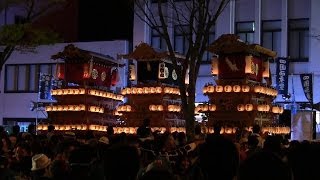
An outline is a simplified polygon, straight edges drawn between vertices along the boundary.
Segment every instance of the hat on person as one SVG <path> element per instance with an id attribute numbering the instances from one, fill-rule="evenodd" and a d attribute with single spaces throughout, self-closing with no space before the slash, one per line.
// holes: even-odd
<path id="1" fill-rule="evenodd" d="M 99 139 L 99 142 L 106 144 L 109 144 L 109 139 L 107 137 L 103 136 Z"/>
<path id="2" fill-rule="evenodd" d="M 37 154 L 32 157 L 32 166 L 31 171 L 34 171 L 46 168 L 47 167 L 50 165 L 51 161 L 45 154 Z"/>

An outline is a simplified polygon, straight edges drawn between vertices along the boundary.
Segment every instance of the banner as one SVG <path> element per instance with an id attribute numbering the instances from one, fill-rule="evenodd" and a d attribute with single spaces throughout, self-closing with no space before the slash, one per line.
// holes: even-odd
<path id="1" fill-rule="evenodd" d="M 300 141 L 307 140 L 312 140 L 313 128 L 313 124 L 312 111 L 298 111 L 296 115 L 291 116 L 291 140 L 296 140 Z"/>
<path id="2" fill-rule="evenodd" d="M 300 78 L 304 93 L 309 102 L 313 103 L 313 85 L 312 74 L 300 74 Z"/>
<path id="3" fill-rule="evenodd" d="M 51 95 L 52 83 L 53 77 L 52 75 L 40 73 L 39 82 L 39 88 L 38 99 L 41 100 L 53 100 Z"/>
<path id="4" fill-rule="evenodd" d="M 278 94 L 282 94 L 287 95 L 288 93 L 288 78 L 289 66 L 289 62 L 287 58 L 278 58 L 276 61 L 277 65 L 276 74 L 277 86 Z"/>

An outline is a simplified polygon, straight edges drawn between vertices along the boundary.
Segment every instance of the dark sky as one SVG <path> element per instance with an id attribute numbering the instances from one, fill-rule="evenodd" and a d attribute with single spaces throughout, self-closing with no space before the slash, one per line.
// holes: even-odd
<path id="1" fill-rule="evenodd" d="M 128 0 L 79 0 L 79 41 L 99 41 L 106 40 L 121 39 L 130 40 L 132 39 L 133 19 L 133 12 Z"/>

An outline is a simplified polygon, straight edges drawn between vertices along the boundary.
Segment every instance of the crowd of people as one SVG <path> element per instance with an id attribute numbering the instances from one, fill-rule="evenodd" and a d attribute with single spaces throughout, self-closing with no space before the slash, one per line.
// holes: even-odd
<path id="1" fill-rule="evenodd" d="M 53 179 L 86 179 L 109 180 L 118 179 L 123 180 L 197 180 L 247 180 L 251 179 L 258 180 L 300 180 L 317 179 L 317 168 L 316 164 L 320 158 L 318 154 L 320 147 L 318 143 L 307 141 L 289 141 L 287 136 L 262 134 L 259 126 L 254 126 L 253 131 L 240 130 L 233 137 L 220 134 L 220 127 L 216 126 L 213 134 L 203 134 L 198 124 L 195 129 L 195 137 L 189 140 L 184 132 L 161 133 L 151 132 L 148 119 L 138 130 L 136 135 L 122 133 L 114 135 L 113 128 L 109 127 L 106 133 L 99 133 L 91 131 L 80 133 L 75 131 L 59 132 L 54 130 L 54 126 L 50 125 L 46 133 L 36 133 L 34 124 L 29 125 L 28 132 L 19 132 L 19 126 L 14 126 L 10 135 L 1 126 L 0 131 L 1 140 L 0 145 L 0 180 L 23 179 Z"/>

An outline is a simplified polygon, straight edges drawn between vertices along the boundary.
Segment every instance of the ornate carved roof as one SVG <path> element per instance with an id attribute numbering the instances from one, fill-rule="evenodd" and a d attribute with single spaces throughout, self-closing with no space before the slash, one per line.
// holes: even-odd
<path id="1" fill-rule="evenodd" d="M 156 49 L 150 46 L 149 44 L 141 42 L 140 44 L 136 46 L 134 51 L 131 53 L 124 55 L 122 55 L 123 58 L 128 59 L 134 59 L 138 61 L 157 61 L 163 59 L 167 59 L 170 57 L 170 53 L 167 51 L 162 51 L 158 49 Z M 186 58 L 182 55 L 178 53 L 175 53 L 175 57 L 182 60 L 183 59 L 185 59 Z"/>
<path id="2" fill-rule="evenodd" d="M 218 55 L 221 54 L 240 53 L 242 52 L 249 53 L 257 53 L 274 58 L 275 58 L 277 54 L 276 52 L 269 49 L 263 47 L 257 44 L 251 44 L 249 45 L 239 39 L 239 36 L 238 36 L 234 34 L 225 34 L 223 35 L 222 35 L 208 47 L 208 51 Z"/>

